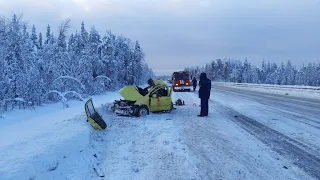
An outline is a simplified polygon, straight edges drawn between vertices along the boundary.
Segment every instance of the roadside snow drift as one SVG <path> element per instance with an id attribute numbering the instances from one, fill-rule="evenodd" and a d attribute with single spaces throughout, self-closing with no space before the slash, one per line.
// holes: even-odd
<path id="1" fill-rule="evenodd" d="M 62 109 L 60 103 L 48 105 L 44 107 L 40 107 L 33 110 L 15 111 L 5 114 L 5 118 L 0 120 L 0 155 L 1 159 L 0 164 L 0 179 L 82 179 L 90 175 L 91 169 L 83 156 L 89 160 L 94 158 L 94 150 L 92 149 L 93 143 L 100 139 L 94 137 L 94 133 L 106 133 L 104 132 L 95 132 L 87 122 L 84 110 L 84 102 L 78 101 L 70 101 L 70 108 Z M 115 93 L 107 93 L 106 95 L 93 97 L 94 104 L 98 107 L 102 104 L 110 103 L 116 98 L 121 98 Z"/>

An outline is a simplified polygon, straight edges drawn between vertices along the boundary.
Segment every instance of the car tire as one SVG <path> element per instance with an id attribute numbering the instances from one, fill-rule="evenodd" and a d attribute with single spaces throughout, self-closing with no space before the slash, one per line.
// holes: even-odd
<path id="1" fill-rule="evenodd" d="M 137 110 L 136 115 L 137 117 L 141 117 L 145 116 L 149 114 L 149 111 L 147 107 L 145 106 L 140 106 Z"/>
<path id="2" fill-rule="evenodd" d="M 174 108 L 173 102 L 171 102 L 171 110 L 175 109 Z"/>

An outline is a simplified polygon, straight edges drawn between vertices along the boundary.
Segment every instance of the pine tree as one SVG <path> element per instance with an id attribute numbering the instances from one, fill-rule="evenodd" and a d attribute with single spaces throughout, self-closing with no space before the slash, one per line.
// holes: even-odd
<path id="1" fill-rule="evenodd" d="M 70 25 L 70 21 L 68 18 L 66 21 L 62 22 L 62 23 L 59 28 L 58 46 L 60 52 L 65 52 L 67 50 L 66 37 L 67 30 L 68 30 Z"/>
<path id="2" fill-rule="evenodd" d="M 246 58 L 243 64 L 242 76 L 243 76 L 242 82 L 244 83 L 248 83 L 252 82 L 252 76 L 251 78 L 252 73 L 251 75 L 252 72 L 250 63 L 247 61 L 247 60 Z"/>
<path id="3" fill-rule="evenodd" d="M 223 75 L 222 80 L 224 81 L 228 81 L 229 77 L 230 70 L 229 67 L 229 62 L 227 61 L 225 61 L 223 67 Z"/>
<path id="4" fill-rule="evenodd" d="M 307 64 L 305 75 L 306 73 L 306 80 L 307 84 L 306 85 L 310 86 L 314 86 L 316 83 L 316 67 L 315 63 L 308 63 L 308 66 Z"/>
<path id="5" fill-rule="evenodd" d="M 47 27 L 46 35 L 46 39 L 44 43 L 45 44 L 49 44 L 51 37 L 51 29 L 49 24 Z"/>
<path id="6" fill-rule="evenodd" d="M 7 66 L 5 61 L 6 43 L 6 35 L 7 37 L 6 30 L 6 22 L 2 19 L 0 19 L 0 73 L 1 71 L 0 76 L 0 99 L 5 99 L 6 95 L 8 91 L 9 85 L 9 80 L 7 74 L 6 75 L 7 70 Z M 4 112 L 4 107 L 1 106 L 1 102 L 0 105 L 0 114 L 3 110 Z"/>
<path id="7" fill-rule="evenodd" d="M 221 80 L 223 76 L 223 64 L 221 59 L 217 59 L 216 62 L 216 76 L 217 80 Z"/>
<path id="8" fill-rule="evenodd" d="M 267 79 L 267 65 L 265 64 L 265 60 L 263 59 L 261 66 L 260 75 L 260 79 L 262 83 L 266 83 Z"/>
<path id="9" fill-rule="evenodd" d="M 217 62 L 213 61 L 211 63 L 210 71 L 208 75 L 207 76 L 212 80 L 216 80 L 218 77 L 217 72 L 218 68 L 216 63 Z"/>
<path id="10" fill-rule="evenodd" d="M 249 83 L 253 83 L 260 84 L 261 82 L 259 78 L 259 72 L 260 72 L 259 68 L 255 67 L 251 68 L 251 82 Z"/>
<path id="11" fill-rule="evenodd" d="M 42 33 L 39 33 L 39 39 L 38 43 L 40 51 L 42 48 L 43 50 L 43 44 Z"/>
<path id="12" fill-rule="evenodd" d="M 39 43 L 38 38 L 36 33 L 36 29 L 34 25 L 32 27 L 31 39 L 34 47 L 38 49 L 39 49 Z"/>
<path id="13" fill-rule="evenodd" d="M 126 82 L 128 78 L 129 74 L 129 47 L 127 43 L 127 39 L 125 37 L 121 36 L 118 36 L 116 40 L 115 59 L 116 60 L 115 65 L 118 72 L 117 82 L 124 85 Z"/>
<path id="14" fill-rule="evenodd" d="M 286 84 L 291 85 L 295 85 L 296 74 L 296 70 L 295 69 L 292 65 L 290 60 L 288 60 L 287 63 L 285 72 L 286 76 L 287 82 Z"/>
<path id="15" fill-rule="evenodd" d="M 279 74 L 278 68 L 276 63 L 272 63 L 271 66 L 270 71 L 268 77 L 269 78 L 265 81 L 268 82 L 271 84 L 279 84 L 277 85 L 281 84 L 281 79 L 282 79 L 280 75 Z"/>
<path id="16" fill-rule="evenodd" d="M 282 62 L 279 68 L 279 72 L 280 78 L 281 81 L 279 82 L 281 82 L 280 85 L 286 85 L 287 84 L 287 80 L 285 68 L 284 63 Z"/>
<path id="17" fill-rule="evenodd" d="M 21 77 L 23 73 L 23 62 L 21 53 L 22 49 L 22 26 L 20 22 L 20 19 L 15 13 L 9 25 L 9 27 L 5 44 L 7 45 L 7 49 L 5 53 L 5 57 L 4 57 L 6 69 L 4 73 L 6 74 L 9 81 L 9 87 L 8 92 L 5 96 L 5 98 L 9 98 L 8 99 L 20 97 L 20 95 L 21 89 L 19 89 L 22 78 Z"/>
<path id="18" fill-rule="evenodd" d="M 136 77 L 137 84 L 139 84 L 143 83 L 143 76 L 142 78 L 143 72 L 143 67 L 145 54 L 143 53 L 139 43 L 140 42 L 136 41 L 132 57 L 133 58 L 132 62 L 132 74 L 135 78 Z"/>
<path id="19" fill-rule="evenodd" d="M 85 85 L 86 91 L 87 93 L 91 94 L 94 92 L 93 85 L 93 78 L 94 80 L 93 73 L 93 65 L 91 61 L 91 57 L 89 56 L 89 52 L 85 50 L 80 60 L 79 65 L 79 75 L 78 77 L 81 82 Z"/>
<path id="20" fill-rule="evenodd" d="M 101 56 L 101 38 L 98 32 L 95 28 L 91 28 L 88 39 L 86 49 L 92 63 L 93 68 L 92 77 L 95 78 L 101 75 L 103 75 L 104 68 L 104 64 L 102 63 Z M 100 93 L 107 87 L 103 86 L 99 86 L 105 83 L 99 83 L 94 86 L 95 87 L 96 87 L 94 91 L 96 92 L 94 93 Z"/>
<path id="21" fill-rule="evenodd" d="M 88 33 L 85 28 L 84 22 L 82 22 L 81 25 L 81 35 L 80 33 L 81 37 L 81 50 L 84 50 L 86 45 L 88 41 Z"/>
<path id="22" fill-rule="evenodd" d="M 79 49 L 77 44 L 81 43 L 80 42 L 80 39 L 78 34 L 71 34 L 69 38 L 68 45 L 68 59 L 66 63 L 66 64 L 69 70 L 68 71 L 69 76 L 76 77 L 78 76 L 79 70 L 78 71 L 79 64 L 79 60 L 81 57 L 81 50 Z"/>

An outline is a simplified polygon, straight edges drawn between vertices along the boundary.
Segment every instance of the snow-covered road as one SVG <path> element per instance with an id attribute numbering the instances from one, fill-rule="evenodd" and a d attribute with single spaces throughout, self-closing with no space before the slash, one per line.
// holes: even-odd
<path id="1" fill-rule="evenodd" d="M 196 93 L 175 93 L 174 99 L 181 98 L 187 103 L 170 114 L 153 114 L 144 118 L 114 118 L 105 146 L 107 157 L 102 165 L 105 169 L 107 179 L 319 179 L 319 162 L 320 163 L 318 150 L 319 146 L 319 132 L 316 127 L 317 117 L 315 113 L 305 117 L 313 120 L 307 123 L 302 120 L 304 113 L 297 117 L 300 111 L 294 112 L 282 112 L 273 105 L 267 105 L 256 100 L 254 95 L 244 97 L 238 94 L 232 93 L 227 90 L 214 87 L 210 104 L 210 117 L 202 118 L 196 116 L 199 112 L 199 100 Z M 266 96 L 265 101 L 271 101 Z M 259 93 L 261 98 L 263 94 Z"/>
<path id="2" fill-rule="evenodd" d="M 4 163 L 0 162 L 0 179 L 105 179 L 116 180 L 137 179 L 146 180 L 189 179 L 304 179 L 320 179 L 320 148 L 319 113 L 320 101 L 277 95 L 272 95 L 261 92 L 254 92 L 223 86 L 213 86 L 210 102 L 209 117 L 196 117 L 200 110 L 198 95 L 194 92 L 181 92 L 173 94 L 173 101 L 179 98 L 185 101 L 186 106 L 180 106 L 170 113 L 154 113 L 142 118 L 114 116 L 108 108 L 108 103 L 97 109 L 107 122 L 109 128 L 101 132 L 93 130 L 85 121 L 83 112 L 69 120 L 62 117 L 50 124 L 51 128 L 49 132 L 57 132 L 48 134 L 48 125 L 41 133 L 41 128 L 34 128 L 34 132 L 23 132 L 28 137 L 38 137 L 32 140 L 17 142 L 16 138 L 12 140 L 2 138 L 0 156 Z M 104 101 L 111 103 L 113 98 L 109 96 L 94 100 L 96 108 Z M 91 164 L 97 164 L 105 174 L 104 178 L 98 177 Z M 33 152 L 19 154 L 18 148 L 30 147 Z M 3 125 L 2 130 L 8 131 L 16 125 L 8 123 Z M 22 122 L 25 126 L 29 123 L 34 124 L 34 119 Z M 42 144 L 50 144 L 50 149 L 44 149 Z M 18 164 L 15 162 L 27 163 L 27 165 Z M 38 138 L 41 134 L 47 138 Z M 69 136 L 61 135 L 65 132 Z M 115 95 L 113 99 L 119 99 Z M 68 133 L 64 131 L 69 129 Z"/>
<path id="3" fill-rule="evenodd" d="M 215 93 L 212 103 L 216 105 L 216 109 L 220 109 L 220 112 L 228 115 L 233 122 L 238 125 L 268 146 L 275 152 L 288 159 L 289 161 L 310 174 L 316 179 L 320 179 L 320 124 L 319 113 L 320 115 L 320 101 L 315 99 L 308 99 L 300 97 L 294 97 L 286 95 L 278 95 L 249 91 L 222 86 L 214 86 L 213 90 Z"/>

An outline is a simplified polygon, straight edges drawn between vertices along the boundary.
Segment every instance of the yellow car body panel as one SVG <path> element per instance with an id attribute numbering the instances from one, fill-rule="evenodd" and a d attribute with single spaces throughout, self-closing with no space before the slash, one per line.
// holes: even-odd
<path id="1" fill-rule="evenodd" d="M 158 98 L 152 97 L 151 100 L 150 111 L 153 112 L 158 111 L 162 111 L 171 109 L 171 104 L 172 102 L 171 97 L 162 97 Z"/>
<path id="2" fill-rule="evenodd" d="M 107 126 L 107 125 L 100 115 L 95 109 L 93 105 L 92 98 L 90 98 L 85 104 L 85 110 L 87 118 L 87 122 L 96 130 L 102 130 L 106 128 Z"/>
<path id="3" fill-rule="evenodd" d="M 134 86 L 126 86 L 124 87 L 117 92 L 126 100 L 134 101 L 143 98 L 143 97 Z"/>
<path id="4" fill-rule="evenodd" d="M 87 120 L 92 127 L 96 130 L 103 130 L 103 128 L 97 124 L 97 122 L 93 119 L 91 117 L 87 116 Z"/>

